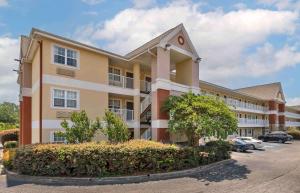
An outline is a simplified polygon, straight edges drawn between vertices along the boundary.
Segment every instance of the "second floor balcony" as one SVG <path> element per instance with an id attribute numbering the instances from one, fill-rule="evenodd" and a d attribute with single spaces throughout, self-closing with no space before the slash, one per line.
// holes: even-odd
<path id="1" fill-rule="evenodd" d="M 238 126 L 241 127 L 268 127 L 269 125 L 269 120 L 257 119 L 240 118 L 238 118 L 238 119 Z"/>
<path id="2" fill-rule="evenodd" d="M 126 122 L 129 121 L 133 121 L 134 119 L 134 110 L 126 109 L 113 108 L 109 108 L 109 111 L 113 112 L 118 116 L 124 121 Z"/>
<path id="3" fill-rule="evenodd" d="M 134 87 L 134 80 L 133 78 L 120 75 L 111 73 L 108 73 L 109 79 L 109 85 L 125 88 L 128 88 L 133 89 Z"/>

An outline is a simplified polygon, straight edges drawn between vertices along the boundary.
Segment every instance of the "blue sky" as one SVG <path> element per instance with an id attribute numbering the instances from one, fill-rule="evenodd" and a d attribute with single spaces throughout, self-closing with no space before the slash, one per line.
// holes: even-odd
<path id="1" fill-rule="evenodd" d="M 199 54 L 203 59 L 200 65 L 200 79 L 208 81 L 232 88 L 236 88 L 258 84 L 274 82 L 282 82 L 286 97 L 290 104 L 300 104 L 300 29 L 299 25 L 300 1 L 290 0 L 266 0 L 240 1 L 228 0 L 224 1 L 210 0 L 197 1 L 181 0 L 142 0 L 61 0 L 57 1 L 51 0 L 0 0 L 0 101 L 8 101 L 17 102 L 18 86 L 16 82 L 16 74 L 11 70 L 17 67 L 17 63 L 12 60 L 18 57 L 19 44 L 18 39 L 21 34 L 28 35 L 32 27 L 34 27 L 90 44 L 121 54 L 126 53 L 172 27 L 180 23 L 184 24 Z"/>

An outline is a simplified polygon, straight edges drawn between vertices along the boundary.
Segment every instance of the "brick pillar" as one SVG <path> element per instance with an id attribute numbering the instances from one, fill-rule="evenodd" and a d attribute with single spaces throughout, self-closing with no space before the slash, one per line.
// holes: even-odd
<path id="1" fill-rule="evenodd" d="M 21 100 L 19 103 L 19 132 L 20 130 L 19 135 L 19 144 L 22 145 L 23 145 L 23 133 L 22 135 L 23 131 L 23 126 L 22 128 L 23 124 L 22 125 L 23 121 L 23 115 L 22 117 L 23 113 L 23 103 Z"/>
<path id="2" fill-rule="evenodd" d="M 22 113 L 21 111 L 22 117 L 22 122 L 20 122 L 22 126 L 21 125 L 22 130 L 20 138 L 22 139 L 22 145 L 31 144 L 31 109 L 31 97 L 29 97 L 23 96 L 22 107 Z"/>
<path id="3" fill-rule="evenodd" d="M 278 120 L 277 114 L 269 114 L 269 119 L 270 131 L 274 131 L 279 129 L 276 126 L 277 118 Z M 272 111 L 277 111 L 277 105 L 275 101 L 269 101 L 269 110 Z"/>

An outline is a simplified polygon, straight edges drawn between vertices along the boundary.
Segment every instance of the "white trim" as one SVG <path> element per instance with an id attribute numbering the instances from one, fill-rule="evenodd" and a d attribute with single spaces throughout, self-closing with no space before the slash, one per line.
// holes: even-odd
<path id="1" fill-rule="evenodd" d="M 130 128 L 140 128 L 140 122 L 136 121 L 126 121 L 127 127 Z"/>
<path id="2" fill-rule="evenodd" d="M 277 110 L 271 110 L 266 113 L 268 114 L 276 114 L 277 116 L 278 112 Z"/>
<path id="3" fill-rule="evenodd" d="M 195 61 L 197 57 L 194 56 L 193 53 L 181 48 L 174 45 L 172 45 L 168 48 L 171 49 L 172 49 L 180 53 L 188 56 L 191 57 L 193 61 Z"/>
<path id="4" fill-rule="evenodd" d="M 152 120 L 151 122 L 151 126 L 154 128 L 168 128 L 168 120 Z"/>
<path id="5" fill-rule="evenodd" d="M 181 92 L 186 93 L 190 91 L 196 94 L 199 94 L 200 92 L 200 88 L 195 87 L 191 86 L 189 86 L 177 83 L 171 81 L 166 79 L 158 79 L 160 78 L 156 79 L 154 83 L 152 83 L 151 87 L 152 91 L 156 91 L 158 89 L 163 89 L 173 91 L 177 91 Z"/>
<path id="6" fill-rule="evenodd" d="M 51 87 L 50 89 L 51 91 L 50 106 L 52 109 L 56 109 L 73 110 L 79 110 L 80 108 L 80 92 L 79 90 L 75 90 L 66 88 L 56 87 Z M 66 107 L 55 107 L 54 104 L 54 91 L 55 89 L 64 91 L 70 91 L 78 93 L 76 95 L 76 108 Z M 67 102 L 66 98 L 67 94 L 66 92 L 65 92 L 65 106 Z"/>
<path id="7" fill-rule="evenodd" d="M 51 63 L 55 65 L 57 65 L 61 67 L 72 69 L 80 70 L 80 51 L 76 49 L 65 46 L 59 45 L 61 44 L 52 43 L 51 46 Z M 54 61 L 54 48 L 55 46 L 60 47 L 65 49 L 65 64 L 57 63 Z M 77 66 L 76 67 L 68 65 L 67 64 L 67 50 L 75 51 L 76 53 L 76 62 Z"/>
<path id="8" fill-rule="evenodd" d="M 36 121 L 32 121 L 31 127 L 34 129 L 39 128 L 39 121 L 38 120 Z"/>
<path id="9" fill-rule="evenodd" d="M 22 90 L 22 96 L 24 96 L 31 97 L 32 95 L 32 89 L 31 88 L 27 88 L 23 87 Z"/>
<path id="10" fill-rule="evenodd" d="M 59 76 L 43 74 L 43 83 L 46 84 L 50 84 L 60 86 L 77 88 L 78 89 L 82 89 L 95 91 L 102 92 L 106 92 L 124 95 L 135 96 L 139 96 L 140 94 L 139 89 L 131 89 L 113 86 L 105 84 L 96 83 L 88 81 L 79 80 L 67 78 Z"/>

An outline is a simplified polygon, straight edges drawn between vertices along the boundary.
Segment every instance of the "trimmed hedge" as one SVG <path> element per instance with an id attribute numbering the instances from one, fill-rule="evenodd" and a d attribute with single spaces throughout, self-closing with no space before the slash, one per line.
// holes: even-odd
<path id="1" fill-rule="evenodd" d="M 288 129 L 287 133 L 292 136 L 293 136 L 294 139 L 298 139 L 299 141 L 300 137 L 300 129 L 295 128 L 291 128 L 289 129 Z"/>
<path id="2" fill-rule="evenodd" d="M 25 146 L 17 149 L 15 158 L 13 161 L 13 169 L 21 174 L 44 176 L 109 176 L 126 175 L 148 173 L 162 172 L 185 169 L 207 164 L 218 161 L 230 158 L 230 153 L 228 148 L 220 145 L 200 147 L 188 147 L 180 148 L 174 145 L 167 145 L 151 141 L 139 140 L 133 140 L 128 142 L 116 145 L 105 143 L 91 143 L 67 145 L 63 144 L 49 144 Z"/>
<path id="3" fill-rule="evenodd" d="M 3 147 L 6 149 L 9 148 L 14 148 L 18 147 L 18 141 L 9 141 L 5 142 Z"/>
<path id="4" fill-rule="evenodd" d="M 3 146 L 5 143 L 5 142 L 12 141 L 18 141 L 18 131 L 13 131 L 15 132 L 9 132 L 1 136 L 1 142 Z"/>

